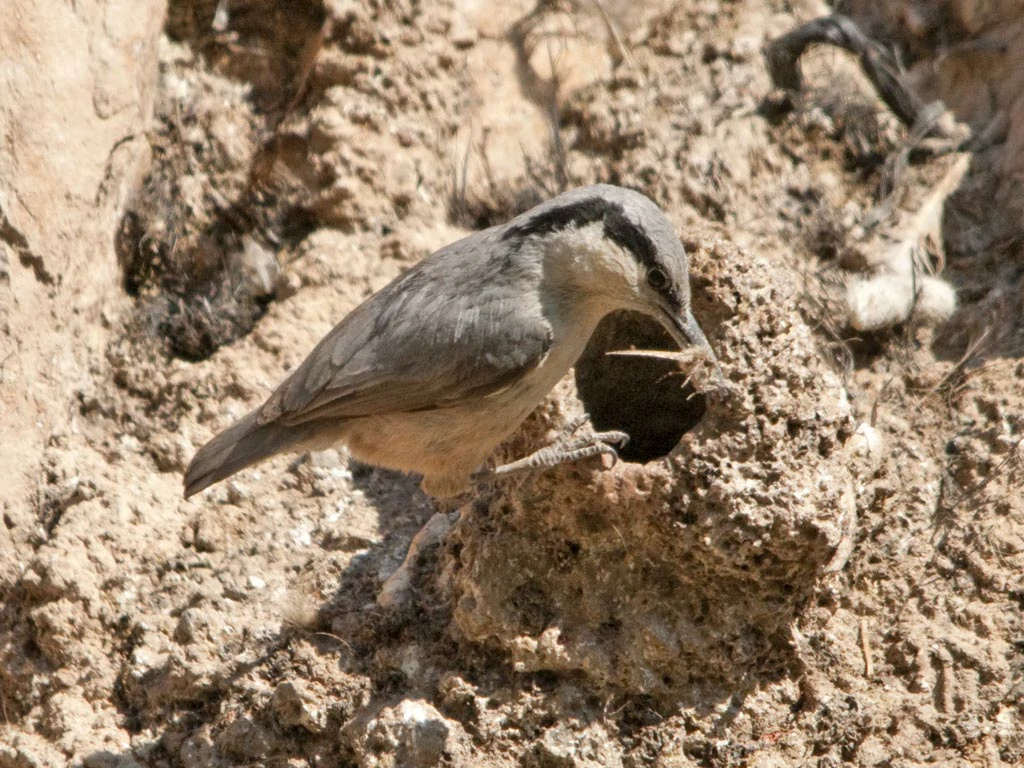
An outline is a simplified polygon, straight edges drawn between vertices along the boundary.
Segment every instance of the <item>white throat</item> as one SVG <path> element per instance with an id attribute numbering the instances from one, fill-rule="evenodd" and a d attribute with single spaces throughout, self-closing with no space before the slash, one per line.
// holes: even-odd
<path id="1" fill-rule="evenodd" d="M 571 293 L 575 302 L 584 305 L 589 313 L 596 314 L 598 320 L 606 314 L 617 309 L 634 308 L 638 302 L 641 269 L 634 256 L 604 236 L 603 223 L 598 221 L 577 229 L 571 229 L 552 234 L 545 243 L 544 272 L 549 284 Z"/>

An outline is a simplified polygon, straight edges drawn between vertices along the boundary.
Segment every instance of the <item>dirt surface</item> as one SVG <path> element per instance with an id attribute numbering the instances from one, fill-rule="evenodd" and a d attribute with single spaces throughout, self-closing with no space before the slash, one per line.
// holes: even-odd
<path id="1" fill-rule="evenodd" d="M 1020 171 L 1024 164 L 1024 15 L 1014 2 L 741 2 L 558 3 L 446 2 L 109 2 L 18 6 L 1 23 L 0 100 L 0 590 L 0 767 L 15 766 L 812 766 L 1021 765 L 1024 761 L 1024 275 Z M 638 188 L 662 205 L 691 256 L 695 312 L 722 361 L 726 390 L 699 394 L 673 362 L 605 354 L 608 350 L 673 346 L 653 324 L 626 313 L 604 322 L 577 368 L 499 453 L 507 459 L 542 445 L 585 411 L 601 429 L 626 428 L 636 439 L 615 467 L 585 461 L 437 504 L 411 478 L 350 462 L 343 451 L 278 458 L 183 502 L 180 475 L 197 446 L 259 402 L 344 314 L 415 261 L 471 230 L 498 222 L 563 188 L 601 180 Z M 838 9 L 901 55 L 909 85 L 925 100 L 942 99 L 977 140 L 966 148 L 905 147 L 909 132 L 884 108 L 850 56 L 833 50 L 808 53 L 800 95 L 773 89 L 760 50 L 770 38 Z"/>

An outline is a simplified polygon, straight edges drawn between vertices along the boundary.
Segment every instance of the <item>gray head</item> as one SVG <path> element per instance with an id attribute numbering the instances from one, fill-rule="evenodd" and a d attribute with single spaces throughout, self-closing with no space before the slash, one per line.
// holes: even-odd
<path id="1" fill-rule="evenodd" d="M 671 224 L 657 205 L 641 193 L 620 187 L 600 184 L 571 190 L 536 207 L 505 225 L 502 241 L 543 236 L 553 269 L 563 269 L 566 280 L 573 282 L 578 292 L 589 297 L 597 312 L 603 314 L 616 309 L 630 309 L 642 312 L 659 320 L 680 346 L 691 344 L 701 347 L 715 360 L 713 352 L 691 311 L 687 256 Z"/>

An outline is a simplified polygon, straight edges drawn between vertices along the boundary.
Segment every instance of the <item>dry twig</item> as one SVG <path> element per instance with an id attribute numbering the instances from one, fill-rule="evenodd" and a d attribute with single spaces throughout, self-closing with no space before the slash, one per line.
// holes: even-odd
<path id="1" fill-rule="evenodd" d="M 795 92 L 802 90 L 803 78 L 798 59 L 814 44 L 828 44 L 850 51 L 858 56 L 861 69 L 874 86 L 880 97 L 901 122 L 908 127 L 926 123 L 925 136 L 948 139 L 965 139 L 945 121 L 930 121 L 928 106 L 903 84 L 899 65 L 894 56 L 882 45 L 866 36 L 850 18 L 839 13 L 811 21 L 770 42 L 764 50 L 770 75 L 776 86 Z"/>

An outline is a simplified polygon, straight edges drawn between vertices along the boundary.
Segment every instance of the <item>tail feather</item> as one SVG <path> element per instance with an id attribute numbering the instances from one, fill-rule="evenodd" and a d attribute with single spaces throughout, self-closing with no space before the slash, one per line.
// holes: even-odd
<path id="1" fill-rule="evenodd" d="M 310 438 L 313 431 L 311 425 L 285 426 L 273 422 L 261 425 L 256 423 L 258 408 L 212 439 L 195 454 L 184 475 L 184 496 L 187 498 L 253 464 L 289 449 L 297 449 Z"/>

